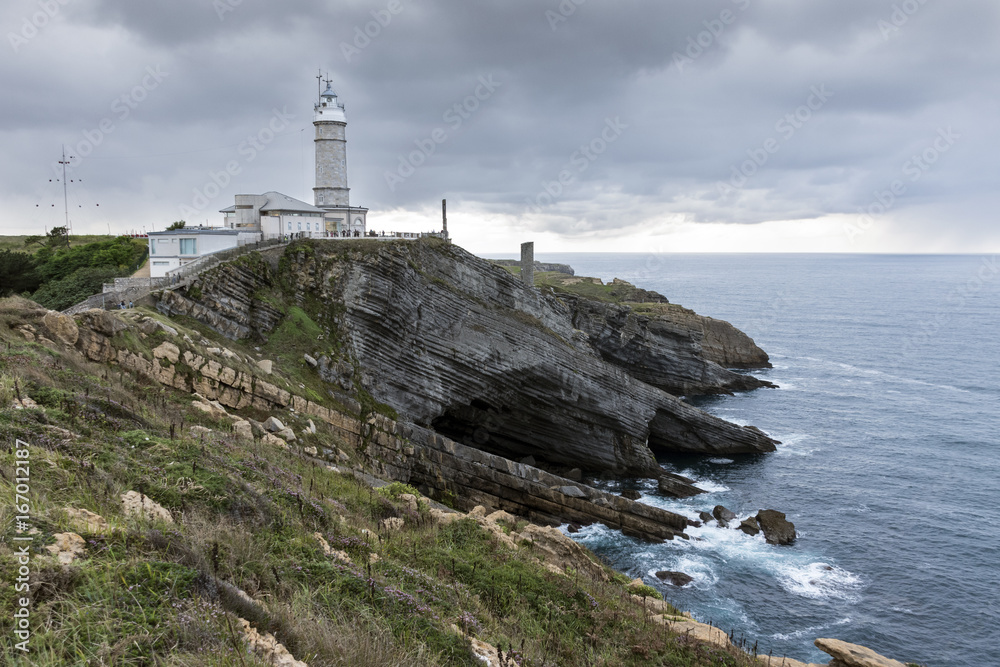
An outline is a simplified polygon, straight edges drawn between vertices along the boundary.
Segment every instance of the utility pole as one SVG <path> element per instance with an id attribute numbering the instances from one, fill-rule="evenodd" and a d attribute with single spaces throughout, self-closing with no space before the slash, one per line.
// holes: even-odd
<path id="1" fill-rule="evenodd" d="M 65 151 L 65 144 L 62 147 L 62 160 L 58 163 L 62 165 L 62 177 L 64 188 L 64 207 L 67 232 L 67 236 L 71 235 L 71 228 L 68 213 L 68 195 L 67 190 L 66 167 L 69 163 Z"/>

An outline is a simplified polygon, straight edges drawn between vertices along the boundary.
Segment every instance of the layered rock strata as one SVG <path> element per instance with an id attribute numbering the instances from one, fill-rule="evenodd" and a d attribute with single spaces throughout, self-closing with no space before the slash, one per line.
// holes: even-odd
<path id="1" fill-rule="evenodd" d="M 254 299 L 238 295 L 278 286 L 328 327 L 328 340 L 336 340 L 373 396 L 409 420 L 486 451 L 512 458 L 532 455 L 552 463 L 618 473 L 654 476 L 659 470 L 650 448 L 692 453 L 731 454 L 773 451 L 774 442 L 756 429 L 739 427 L 711 416 L 633 375 L 634 367 L 609 362 L 598 353 L 589 335 L 574 326 L 573 312 L 566 301 L 524 285 L 509 273 L 454 246 L 430 243 L 378 243 L 364 242 L 292 244 L 282 260 L 282 269 L 274 279 L 264 271 L 244 286 L 245 275 L 207 277 L 197 294 L 164 294 L 158 307 L 166 313 L 184 313 L 216 327 L 220 313 L 205 304 L 225 304 L 219 331 L 231 336 L 269 334 L 267 324 L 253 319 Z M 683 361 L 706 384 L 688 387 L 704 392 L 729 389 L 719 384 L 723 369 L 701 358 L 692 347 Z M 225 322 L 235 322 L 245 329 L 227 327 Z"/>
<path id="2" fill-rule="evenodd" d="M 655 315 L 637 314 L 631 307 L 596 301 L 569 294 L 559 296 L 571 309 L 573 326 L 587 334 L 590 345 L 605 361 L 623 369 L 636 379 L 676 395 L 719 393 L 750 390 L 774 385 L 751 376 L 731 371 L 726 367 L 761 367 L 769 364 L 767 355 L 747 336 L 728 323 L 699 316 L 678 307 L 657 308 Z"/>

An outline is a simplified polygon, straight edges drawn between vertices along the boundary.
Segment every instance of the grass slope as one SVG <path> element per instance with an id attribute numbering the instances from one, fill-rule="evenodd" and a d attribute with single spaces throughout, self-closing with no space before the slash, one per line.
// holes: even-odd
<path id="1" fill-rule="evenodd" d="M 269 664 L 249 649 L 239 627 L 239 617 L 276 636 L 297 658 L 312 665 L 477 665 L 468 642 L 452 625 L 502 649 L 506 665 L 610 665 L 743 666 L 753 664 L 747 655 L 713 648 L 667 632 L 634 603 L 620 574 L 605 582 L 554 573 L 535 560 L 529 548 L 510 550 L 468 518 L 444 526 L 430 519 L 425 505 L 415 512 L 399 499 L 403 484 L 374 489 L 303 454 L 302 447 L 340 447 L 360 466 L 362 455 L 321 425 L 317 434 L 303 433 L 304 419 L 287 412 L 279 416 L 303 438 L 291 452 L 234 436 L 229 419 L 217 420 L 192 409 L 190 397 L 110 366 L 92 364 L 70 349 L 26 342 L 14 328 L 39 315 L 26 312 L 23 299 L 0 300 L 0 497 L 14 499 L 15 438 L 30 442 L 31 524 L 40 531 L 33 541 L 31 657 L 17 659 L 10 632 L 2 637 L 5 664 L 56 665 L 258 666 Z M 11 618 L 15 603 L 14 509 L 7 501 L 0 505 L 0 616 Z M 135 489 L 173 512 L 175 524 L 125 516 L 120 495 Z M 43 548 L 69 529 L 86 539 L 86 555 L 70 565 L 58 565 Z M 291 312 L 274 343 L 290 344 L 313 329 L 304 313 Z M 87 509 L 105 517 L 112 530 L 84 529 L 71 523 L 66 507 Z M 350 557 L 350 563 L 325 554 L 317 534 Z M 16 394 L 36 400 L 37 409 L 11 409 Z M 381 520 L 394 517 L 404 520 L 400 531 L 385 531 Z M 191 435 L 190 425 L 208 427 L 212 433 Z M 133 339 L 137 349 L 159 342 Z M 183 331 L 212 338 L 212 332 Z"/>

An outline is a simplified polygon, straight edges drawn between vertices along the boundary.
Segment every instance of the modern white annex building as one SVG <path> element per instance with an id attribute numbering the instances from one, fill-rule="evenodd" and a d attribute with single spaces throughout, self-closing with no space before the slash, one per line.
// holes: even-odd
<path id="1" fill-rule="evenodd" d="M 260 240 L 260 236 L 258 232 L 229 229 L 194 228 L 186 228 L 178 230 L 148 233 L 149 251 L 150 277 L 159 278 L 167 276 L 169 271 L 180 267 L 202 256 Z"/>

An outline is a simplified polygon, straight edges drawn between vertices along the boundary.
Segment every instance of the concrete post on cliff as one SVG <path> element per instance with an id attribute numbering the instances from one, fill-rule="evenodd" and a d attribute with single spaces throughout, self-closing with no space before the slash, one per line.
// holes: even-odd
<path id="1" fill-rule="evenodd" d="M 521 258 L 520 262 L 521 270 L 521 277 L 523 282 L 530 287 L 534 287 L 534 249 L 533 242 L 521 243 Z"/>

